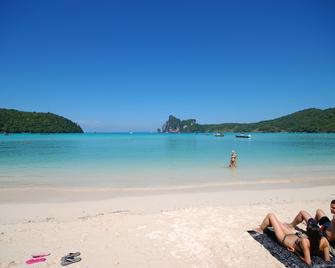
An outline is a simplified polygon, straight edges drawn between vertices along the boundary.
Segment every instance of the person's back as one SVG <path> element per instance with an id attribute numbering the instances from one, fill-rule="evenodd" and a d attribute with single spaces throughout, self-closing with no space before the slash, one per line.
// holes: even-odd
<path id="1" fill-rule="evenodd" d="M 308 221 L 306 233 L 307 233 L 309 243 L 307 243 L 308 249 L 311 255 L 316 255 L 314 256 L 322 255 L 321 257 L 327 262 L 331 261 L 330 260 L 329 249 L 330 248 L 328 240 L 323 236 L 322 235 L 320 231 L 320 227 L 316 224 L 316 222 L 311 219 L 311 220 Z"/>

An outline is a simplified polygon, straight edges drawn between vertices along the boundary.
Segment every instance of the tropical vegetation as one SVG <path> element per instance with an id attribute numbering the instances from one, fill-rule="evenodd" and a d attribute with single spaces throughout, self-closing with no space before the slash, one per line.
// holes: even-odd
<path id="1" fill-rule="evenodd" d="M 64 117 L 51 113 L 32 112 L 28 112 L 20 111 L 12 109 L 0 109 L 0 132 L 5 133 L 82 133 L 83 131 L 79 125 Z"/>
<path id="2" fill-rule="evenodd" d="M 195 119 L 181 120 L 171 115 L 162 128 L 162 132 L 313 132 L 335 132 L 335 108 L 331 108 L 323 110 L 314 108 L 310 108 L 290 114 L 285 116 L 270 120 L 262 121 L 255 123 L 234 123 L 212 124 L 198 124 Z"/>

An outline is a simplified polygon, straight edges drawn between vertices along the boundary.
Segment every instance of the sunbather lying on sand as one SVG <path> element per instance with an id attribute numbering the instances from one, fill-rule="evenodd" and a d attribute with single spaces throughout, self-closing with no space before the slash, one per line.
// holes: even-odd
<path id="1" fill-rule="evenodd" d="M 330 261 L 329 248 L 329 244 L 326 238 L 322 237 L 320 232 L 320 228 L 311 220 L 307 226 L 307 236 L 301 233 L 296 231 L 294 228 L 290 228 L 286 223 L 286 225 L 279 221 L 274 213 L 270 213 L 266 215 L 266 216 L 260 226 L 260 227 L 255 230 L 262 233 L 267 227 L 273 227 L 276 237 L 280 243 L 290 251 L 297 253 L 302 260 L 309 265 L 311 264 L 311 255 L 320 255 L 320 252 L 325 261 Z"/>
<path id="2" fill-rule="evenodd" d="M 332 200 L 330 204 L 330 211 L 333 216 L 332 220 L 329 219 L 326 215 L 324 211 L 320 209 L 317 209 L 316 212 L 314 219 L 317 224 L 319 224 L 322 235 L 327 238 L 331 245 L 334 247 L 335 243 L 335 220 L 334 216 L 335 212 L 335 200 Z M 291 224 L 291 226 L 295 228 L 298 224 L 304 221 L 307 225 L 309 219 L 311 218 L 310 214 L 302 209 L 294 219 Z"/>

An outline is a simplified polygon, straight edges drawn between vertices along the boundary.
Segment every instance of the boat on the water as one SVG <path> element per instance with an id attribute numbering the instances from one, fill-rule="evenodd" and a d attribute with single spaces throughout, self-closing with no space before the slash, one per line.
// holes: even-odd
<path id="1" fill-rule="evenodd" d="M 251 135 L 249 134 L 239 134 L 234 136 L 237 138 L 251 138 Z"/>
<path id="2" fill-rule="evenodd" d="M 218 133 L 214 133 L 214 136 L 217 137 L 224 137 L 224 133 L 216 132 Z"/>

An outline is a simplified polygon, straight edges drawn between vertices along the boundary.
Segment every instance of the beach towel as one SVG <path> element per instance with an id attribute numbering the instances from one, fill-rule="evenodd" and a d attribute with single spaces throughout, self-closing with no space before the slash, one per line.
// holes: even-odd
<path id="1" fill-rule="evenodd" d="M 308 268 L 309 266 L 305 263 L 294 253 L 289 251 L 278 243 L 276 238 L 274 232 L 269 229 L 266 229 L 263 235 L 254 231 L 247 231 L 253 238 L 267 249 L 270 253 L 273 256 L 287 267 L 294 268 Z M 335 268 L 335 261 L 333 257 L 331 263 L 327 263 L 321 258 L 313 255 L 312 260 L 312 268 Z"/>

